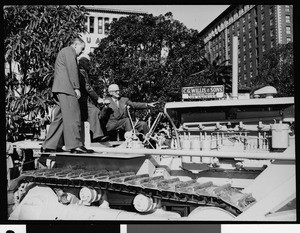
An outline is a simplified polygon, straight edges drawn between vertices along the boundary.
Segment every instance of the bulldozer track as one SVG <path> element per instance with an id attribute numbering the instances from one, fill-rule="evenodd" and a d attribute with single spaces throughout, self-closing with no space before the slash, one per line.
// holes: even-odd
<path id="1" fill-rule="evenodd" d="M 186 205 L 211 206 L 222 208 L 237 216 L 256 201 L 250 193 L 244 193 L 228 184 L 221 186 L 214 185 L 212 181 L 200 183 L 195 180 L 182 181 L 178 178 L 165 179 L 163 176 L 157 176 L 151 177 L 147 174 L 136 175 L 134 172 L 127 172 L 100 170 L 102 171 L 86 171 L 81 169 L 55 168 L 53 169 L 46 169 L 42 170 L 26 171 L 21 174 L 20 182 L 29 182 L 37 184 L 46 185 L 50 187 L 65 187 L 76 188 L 87 187 L 125 194 L 130 194 L 134 195 L 141 194 L 153 198 L 158 198 L 164 201 Z"/>

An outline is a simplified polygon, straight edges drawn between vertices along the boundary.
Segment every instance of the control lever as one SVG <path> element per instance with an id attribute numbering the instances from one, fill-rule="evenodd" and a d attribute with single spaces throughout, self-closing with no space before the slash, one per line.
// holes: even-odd
<path id="1" fill-rule="evenodd" d="M 129 109 L 130 109 L 130 107 L 128 104 L 126 107 L 129 118 L 133 129 L 133 135 L 136 135 L 135 126 L 137 125 L 138 121 L 138 119 L 134 125 Z"/>
<path id="2" fill-rule="evenodd" d="M 145 139 L 144 139 L 143 143 L 148 142 L 149 142 L 151 136 L 154 132 L 155 128 L 157 127 L 158 123 L 163 115 L 163 114 L 164 113 L 160 112 L 152 125 L 148 133 L 145 135 Z"/>

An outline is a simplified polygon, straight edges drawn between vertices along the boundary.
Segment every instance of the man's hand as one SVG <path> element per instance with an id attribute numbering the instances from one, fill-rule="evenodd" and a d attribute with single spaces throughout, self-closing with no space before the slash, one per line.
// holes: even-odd
<path id="1" fill-rule="evenodd" d="M 152 102 L 147 104 L 147 106 L 154 107 L 155 107 L 156 104 L 159 103 L 158 101 L 156 102 Z"/>
<path id="2" fill-rule="evenodd" d="M 104 104 L 104 100 L 102 98 L 98 97 L 97 103 L 100 104 Z"/>
<path id="3" fill-rule="evenodd" d="M 75 89 L 75 96 L 78 100 L 81 96 L 81 94 L 79 89 Z"/>
<path id="4" fill-rule="evenodd" d="M 110 103 L 111 102 L 107 99 L 105 99 L 104 102 L 104 104 L 108 106 Z"/>

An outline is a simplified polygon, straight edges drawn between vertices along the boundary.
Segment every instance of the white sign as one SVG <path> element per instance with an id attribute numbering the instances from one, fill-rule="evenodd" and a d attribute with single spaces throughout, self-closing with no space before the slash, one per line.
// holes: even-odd
<path id="1" fill-rule="evenodd" d="M 225 90 L 224 85 L 214 85 L 210 86 L 203 86 L 187 87 L 183 87 L 182 90 L 182 99 L 198 99 L 217 98 L 222 98 L 224 95 Z"/>

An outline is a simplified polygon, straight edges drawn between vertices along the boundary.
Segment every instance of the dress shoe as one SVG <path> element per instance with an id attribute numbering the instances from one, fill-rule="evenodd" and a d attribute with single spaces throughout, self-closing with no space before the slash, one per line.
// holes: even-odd
<path id="1" fill-rule="evenodd" d="M 72 151 L 69 152 L 78 154 L 87 153 L 93 153 L 94 151 L 95 150 L 85 148 L 84 146 L 80 146 L 82 147 L 78 147 L 70 150 Z"/>
<path id="2" fill-rule="evenodd" d="M 109 139 L 109 136 L 102 136 L 101 138 L 100 136 L 99 142 L 105 142 L 109 141 L 110 137 Z"/>
<path id="3" fill-rule="evenodd" d="M 57 152 L 68 152 L 66 151 L 61 148 L 57 148 L 56 151 Z"/>
<path id="4" fill-rule="evenodd" d="M 54 149 L 44 148 L 46 149 L 41 148 L 41 152 L 51 153 L 60 152 L 67 152 L 61 148 Z"/>
<path id="5" fill-rule="evenodd" d="M 52 153 L 56 152 L 56 150 L 55 149 L 43 148 L 42 147 L 41 152 Z"/>
<path id="6" fill-rule="evenodd" d="M 109 141 L 110 137 L 109 139 L 109 136 L 101 136 L 99 137 L 98 137 L 94 139 L 91 140 L 92 143 L 100 142 L 104 142 Z"/>

